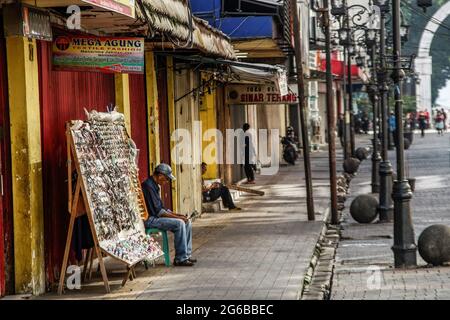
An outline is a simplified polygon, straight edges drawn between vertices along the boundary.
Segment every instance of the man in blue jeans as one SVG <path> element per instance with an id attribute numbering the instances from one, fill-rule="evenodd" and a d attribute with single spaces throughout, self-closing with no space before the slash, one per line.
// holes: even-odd
<path id="1" fill-rule="evenodd" d="M 175 213 L 165 208 L 160 197 L 160 186 L 175 180 L 170 166 L 166 164 L 162 163 L 155 168 L 153 175 L 143 182 L 142 187 L 147 208 L 149 212 L 149 218 L 144 223 L 146 228 L 157 228 L 161 230 L 172 231 L 174 234 L 175 253 L 174 266 L 193 266 L 196 260 L 191 257 L 192 251 L 192 225 L 190 221 L 186 216 Z"/>

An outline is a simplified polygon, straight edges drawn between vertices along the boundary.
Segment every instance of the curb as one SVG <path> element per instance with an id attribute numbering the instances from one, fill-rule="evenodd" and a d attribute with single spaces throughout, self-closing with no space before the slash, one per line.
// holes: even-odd
<path id="1" fill-rule="evenodd" d="M 309 287 L 312 281 L 314 275 L 314 271 L 317 265 L 321 251 L 321 244 L 327 232 L 328 228 L 328 224 L 331 218 L 330 213 L 331 215 L 330 204 L 329 204 L 325 211 L 324 216 L 322 220 L 323 224 L 321 231 L 319 234 L 312 256 L 309 263 L 309 266 L 301 284 L 299 292 L 300 292 L 297 300 L 303 300 L 304 293 Z"/>

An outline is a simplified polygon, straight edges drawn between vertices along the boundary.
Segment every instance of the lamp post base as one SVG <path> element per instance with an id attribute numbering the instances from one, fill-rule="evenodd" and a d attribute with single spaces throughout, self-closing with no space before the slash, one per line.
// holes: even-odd
<path id="1" fill-rule="evenodd" d="M 394 262 L 395 268 L 416 268 L 417 266 L 417 249 L 415 246 L 411 248 L 405 248 L 397 246 L 393 246 L 392 249 L 394 253 Z"/>
<path id="2" fill-rule="evenodd" d="M 394 210 L 392 198 L 392 178 L 393 170 L 391 164 L 389 160 L 385 161 L 381 161 L 379 165 L 380 184 L 379 201 L 379 205 L 378 209 L 380 222 L 392 222 L 394 217 Z"/>
<path id="3" fill-rule="evenodd" d="M 394 245 L 392 249 L 394 253 L 395 268 L 412 268 L 417 266 L 417 248 L 415 242 L 414 228 L 413 228 L 410 203 L 412 196 L 411 190 L 407 180 L 394 182 L 392 197 L 394 200 Z"/>

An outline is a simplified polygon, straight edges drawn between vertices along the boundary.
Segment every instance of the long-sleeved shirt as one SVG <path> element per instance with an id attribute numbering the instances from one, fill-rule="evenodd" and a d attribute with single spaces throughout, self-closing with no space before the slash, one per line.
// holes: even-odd
<path id="1" fill-rule="evenodd" d="M 164 207 L 163 203 L 160 196 L 160 188 L 158 184 L 154 181 L 153 177 L 150 177 L 142 183 L 142 188 L 147 208 L 148 212 L 151 217 L 160 217 L 164 213 L 168 213 L 171 211 Z"/>

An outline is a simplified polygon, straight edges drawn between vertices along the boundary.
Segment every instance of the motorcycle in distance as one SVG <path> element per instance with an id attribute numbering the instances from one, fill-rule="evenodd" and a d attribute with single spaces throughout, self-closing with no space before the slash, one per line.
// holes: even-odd
<path id="1" fill-rule="evenodd" d="M 280 135 L 281 141 L 282 146 L 283 144 L 283 159 L 288 163 L 295 166 L 295 162 L 298 158 L 298 149 L 295 136 L 293 131 L 294 131 L 292 127 L 288 127 L 286 136 L 282 137 Z"/>

